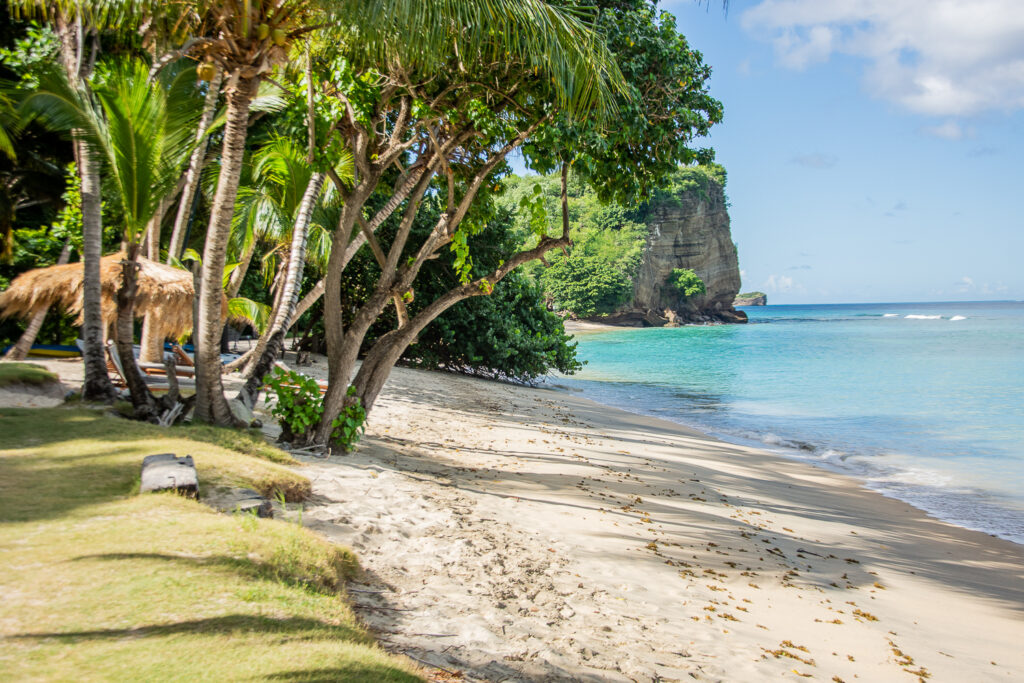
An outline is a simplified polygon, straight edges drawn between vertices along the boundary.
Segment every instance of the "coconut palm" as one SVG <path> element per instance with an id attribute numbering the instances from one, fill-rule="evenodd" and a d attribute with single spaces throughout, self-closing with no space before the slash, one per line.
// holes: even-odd
<path id="1" fill-rule="evenodd" d="M 39 88 L 27 97 L 22 106 L 25 111 L 39 117 L 50 127 L 59 130 L 75 130 L 84 150 L 100 161 L 103 176 L 119 201 L 126 254 L 122 287 L 118 297 L 118 312 L 115 335 L 120 356 L 128 366 L 127 380 L 137 411 L 143 414 L 153 411 L 155 404 L 134 364 L 133 339 L 133 304 L 139 245 L 149 223 L 165 198 L 175 187 L 195 143 L 194 131 L 202 100 L 196 95 L 194 70 L 167 71 L 154 83 L 150 82 L 149 65 L 138 59 L 99 69 L 91 93 L 74 86 L 61 71 L 41 75 Z"/>

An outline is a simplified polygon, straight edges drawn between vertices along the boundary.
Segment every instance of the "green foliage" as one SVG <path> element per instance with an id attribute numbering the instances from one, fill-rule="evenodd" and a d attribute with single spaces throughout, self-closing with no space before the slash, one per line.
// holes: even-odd
<path id="1" fill-rule="evenodd" d="M 605 122 L 600 120 L 572 121 L 560 116 L 544 127 L 525 148 L 530 167 L 544 174 L 557 170 L 562 161 L 572 162 L 574 171 L 589 184 L 602 199 L 633 206 L 653 196 L 680 164 L 707 163 L 713 159 L 713 150 L 696 148 L 694 142 L 723 118 L 722 104 L 709 95 L 708 86 L 711 69 L 677 30 L 675 17 L 667 12 L 660 12 L 650 0 L 597 0 L 592 3 L 601 9 L 600 28 L 628 86 L 618 94 L 616 115 Z"/>
<path id="2" fill-rule="evenodd" d="M 268 400 L 272 405 L 270 412 L 278 419 L 282 429 L 282 441 L 301 440 L 320 423 L 323 413 L 323 399 L 318 382 L 309 376 L 293 371 L 287 371 L 276 367 L 264 378 Z M 332 422 L 331 443 L 342 448 L 346 452 L 350 452 L 365 431 L 366 413 L 359 400 L 354 386 L 350 386 L 347 391 L 346 404 L 339 416 Z"/>
<path id="3" fill-rule="evenodd" d="M 706 286 L 702 279 L 691 269 L 677 269 L 673 270 L 668 280 L 668 284 L 678 290 L 681 296 L 685 298 L 689 298 L 706 292 Z"/>
<path id="4" fill-rule="evenodd" d="M 714 163 L 681 167 L 671 174 L 666 185 L 655 194 L 655 202 L 678 205 L 681 196 L 687 193 L 696 191 L 701 198 L 705 200 L 709 198 L 708 192 L 712 185 L 717 185 L 724 188 L 727 182 L 727 173 L 722 165 Z"/>
<path id="5" fill-rule="evenodd" d="M 59 57 L 59 45 L 57 37 L 50 28 L 33 23 L 27 26 L 25 32 L 8 47 L 0 48 L 0 62 L 8 69 L 17 73 L 20 79 L 19 85 L 26 88 L 38 87 L 38 74 L 40 70 L 54 63 Z"/>
<path id="6" fill-rule="evenodd" d="M 282 440 L 289 441 L 303 437 L 307 432 L 318 424 L 323 411 L 321 394 L 316 380 L 303 374 L 275 367 L 264 379 L 268 392 L 267 397 L 273 404 L 270 411 L 279 421 L 283 431 Z"/>
<path id="7" fill-rule="evenodd" d="M 745 299 L 750 298 L 766 297 L 766 293 L 759 291 L 750 292 L 742 293 L 737 294 L 737 298 L 741 298 Z"/>
<path id="8" fill-rule="evenodd" d="M 499 282 L 489 296 L 475 297 L 461 302 L 435 320 L 420 336 L 419 342 L 407 350 L 407 359 L 419 367 L 442 368 L 451 371 L 529 383 L 553 370 L 570 375 L 583 367 L 576 357 L 576 345 L 565 332 L 561 318 L 546 309 L 539 287 L 515 271 Z"/>
<path id="9" fill-rule="evenodd" d="M 543 272 L 540 278 L 546 293 L 552 300 L 557 309 L 567 311 L 578 317 L 585 317 L 601 313 L 609 313 L 629 299 L 632 291 L 632 285 L 628 278 L 617 269 L 609 268 L 606 262 L 595 257 L 573 255 L 572 257 L 562 257 L 552 262 L 551 266 Z"/>
<path id="10" fill-rule="evenodd" d="M 351 452 L 365 431 L 366 412 L 360 400 L 356 395 L 356 386 L 348 386 L 346 402 L 340 414 L 332 422 L 331 443 L 342 448 L 346 452 Z"/>

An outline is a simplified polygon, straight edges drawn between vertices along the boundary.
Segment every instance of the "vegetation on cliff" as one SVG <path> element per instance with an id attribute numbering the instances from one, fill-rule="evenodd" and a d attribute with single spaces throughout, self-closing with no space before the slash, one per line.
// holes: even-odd
<path id="1" fill-rule="evenodd" d="M 524 267 L 524 274 L 541 285 L 546 300 L 555 310 L 569 313 L 574 317 L 586 317 L 611 313 L 629 302 L 650 232 L 646 222 L 650 208 L 656 205 L 678 205 L 685 193 L 696 193 L 705 199 L 711 184 L 725 186 L 726 170 L 720 165 L 712 164 L 681 167 L 671 174 L 665 186 L 654 193 L 651 199 L 632 206 L 616 202 L 603 202 L 597 192 L 570 173 L 568 187 L 568 207 L 573 245 L 569 252 L 556 252 L 543 262 L 536 262 Z M 555 175 L 543 176 L 512 176 L 504 182 L 508 188 L 500 201 L 515 215 L 515 228 L 527 243 L 532 239 L 531 222 L 535 220 L 533 208 L 538 201 L 544 203 L 546 219 L 552 222 L 558 218 L 559 180 Z M 694 274 L 685 280 L 682 293 L 686 297 L 700 293 L 699 278 Z"/>

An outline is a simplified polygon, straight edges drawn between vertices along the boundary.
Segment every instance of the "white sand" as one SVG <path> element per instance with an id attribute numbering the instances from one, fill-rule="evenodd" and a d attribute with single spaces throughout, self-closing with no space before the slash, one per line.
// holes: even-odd
<path id="1" fill-rule="evenodd" d="M 848 478 L 754 449 L 729 445 L 671 423 L 640 417 L 554 391 L 522 388 L 474 379 L 396 369 L 372 417 L 368 434 L 355 455 L 306 462 L 316 497 L 304 512 L 305 524 L 357 550 L 367 575 L 352 591 L 364 618 L 395 651 L 479 679 L 696 680 L 754 681 L 808 675 L 818 680 L 912 681 L 929 672 L 938 681 L 1024 680 L 1024 547 L 939 522 L 904 504 L 867 491 Z"/>
<path id="2" fill-rule="evenodd" d="M 925 672 L 935 681 L 1024 681 L 1024 547 L 937 521 L 909 506 L 866 490 L 851 479 L 751 448 L 733 446 L 667 422 L 632 415 L 568 395 L 434 373 L 397 369 L 372 416 L 368 433 L 356 454 L 324 460 L 308 458 L 301 471 L 313 480 L 315 495 L 302 512 L 304 524 L 357 550 L 366 575 L 349 589 L 363 617 L 390 648 L 427 663 L 483 680 L 699 680 L 752 681 L 809 676 L 818 681 L 914 681 Z M 73 386 L 72 363 L 45 362 Z M 323 359 L 304 372 L 325 376 Z"/>

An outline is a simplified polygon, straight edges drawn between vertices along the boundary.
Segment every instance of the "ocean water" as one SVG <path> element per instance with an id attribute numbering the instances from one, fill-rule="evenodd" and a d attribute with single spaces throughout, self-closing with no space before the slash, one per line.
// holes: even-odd
<path id="1" fill-rule="evenodd" d="M 579 334 L 578 354 L 587 364 L 578 375 L 553 380 L 598 402 L 692 426 L 731 442 L 759 445 L 860 479 L 871 489 L 912 504 L 945 521 L 1024 543 L 1024 302 L 772 306 L 746 308 L 751 324 L 635 329 Z"/>

